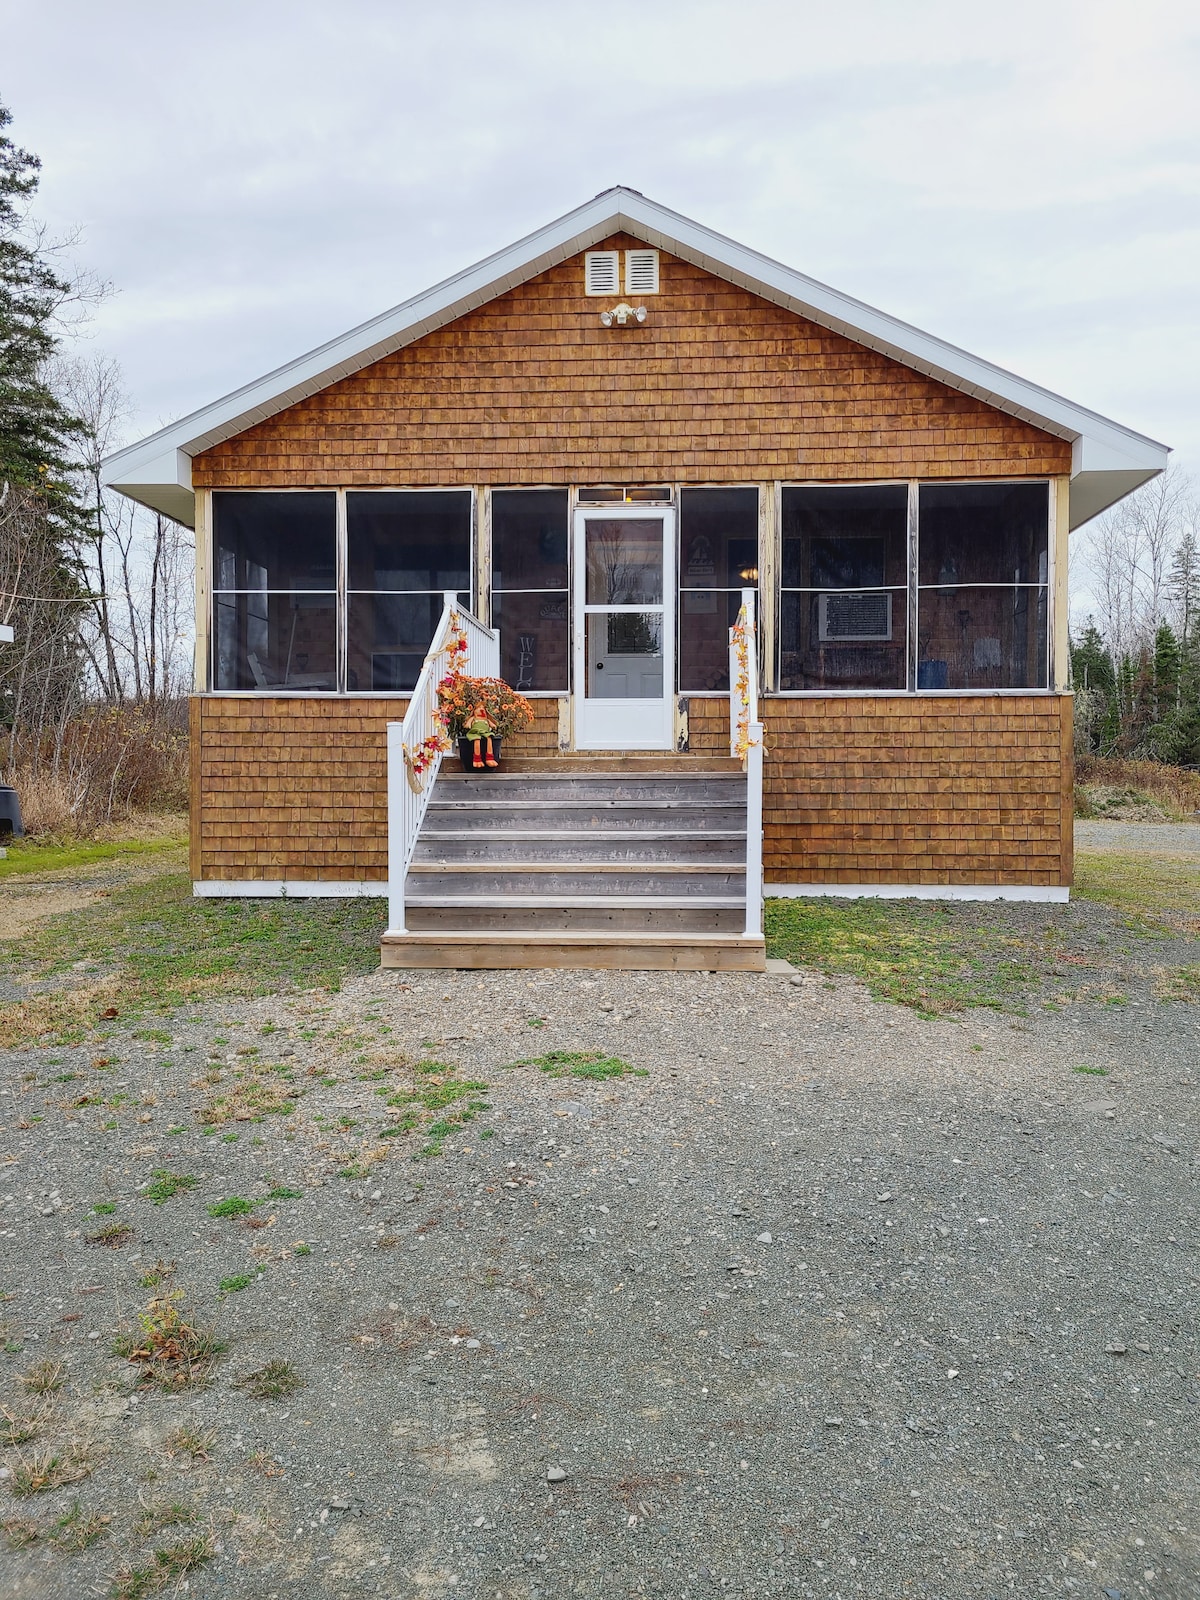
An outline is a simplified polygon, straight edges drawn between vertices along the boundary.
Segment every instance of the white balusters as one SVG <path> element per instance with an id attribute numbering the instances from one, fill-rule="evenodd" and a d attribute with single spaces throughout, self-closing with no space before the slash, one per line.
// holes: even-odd
<path id="1" fill-rule="evenodd" d="M 443 611 L 402 723 L 387 724 L 388 775 L 388 832 L 389 932 L 405 932 L 405 882 L 428 801 L 447 744 L 445 730 L 438 716 L 438 685 L 451 668 L 451 652 L 456 640 L 465 640 L 465 650 L 457 650 L 456 669 L 470 676 L 494 677 L 499 675 L 500 643 L 498 630 L 488 629 L 460 605 L 454 592 L 446 591 Z"/>
<path id="2" fill-rule="evenodd" d="M 758 646 L 754 589 L 742 590 L 742 603 L 736 623 L 730 631 L 730 754 L 740 761 L 747 777 L 746 908 L 745 933 L 756 937 L 762 934 L 763 875 L 762 860 L 763 792 L 763 725 L 759 719 L 758 698 Z"/>

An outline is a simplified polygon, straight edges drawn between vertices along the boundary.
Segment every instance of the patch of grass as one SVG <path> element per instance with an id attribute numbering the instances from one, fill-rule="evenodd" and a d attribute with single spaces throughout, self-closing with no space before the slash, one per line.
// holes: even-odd
<path id="1" fill-rule="evenodd" d="M 140 1537 L 148 1538 L 166 1528 L 177 1526 L 194 1526 L 201 1520 L 199 1512 L 194 1508 L 181 1503 L 164 1501 L 145 1506 L 135 1526 L 135 1530 Z"/>
<path id="2" fill-rule="evenodd" d="M 88 1548 L 108 1533 L 112 1518 L 110 1514 L 85 1513 L 76 1498 L 65 1513 L 54 1522 L 48 1532 L 48 1536 L 58 1549 L 70 1553 L 78 1553 Z"/>
<path id="3" fill-rule="evenodd" d="M 120 1248 L 134 1235 L 132 1226 L 124 1222 L 114 1222 L 84 1236 L 87 1242 L 112 1248 Z"/>
<path id="4" fill-rule="evenodd" d="M 996 930 L 971 924 L 969 911 L 939 902 L 865 900 L 845 901 L 833 898 L 767 899 L 764 918 L 768 954 L 833 975 L 851 976 L 864 983 L 874 998 L 908 1006 L 925 1018 L 974 1007 L 1020 1012 L 1022 991 L 1035 975 L 1029 965 L 1007 955 L 1012 943 Z"/>
<path id="5" fill-rule="evenodd" d="M 1127 854 L 1078 848 L 1075 858 L 1075 895 L 1106 905 L 1149 927 L 1195 936 L 1200 934 L 1200 863 L 1193 858 L 1143 853 Z"/>
<path id="6" fill-rule="evenodd" d="M 303 1242 L 294 1246 L 293 1251 L 294 1255 L 299 1256 L 307 1256 L 312 1254 L 311 1246 Z"/>
<path id="7" fill-rule="evenodd" d="M 177 849 L 183 841 L 179 834 L 164 837 L 116 841 L 64 843 L 53 838 L 16 840 L 8 842 L 6 858 L 0 859 L 0 880 L 35 873 L 47 873 L 109 860 Z"/>
<path id="8" fill-rule="evenodd" d="M 1073 1067 L 1071 1070 L 1077 1073 L 1089 1075 L 1104 1076 L 1108 1076 L 1108 1069 L 1087 1065 L 1081 1064 Z"/>
<path id="9" fill-rule="evenodd" d="M 91 1209 L 94 1214 L 99 1215 L 110 1215 L 115 1213 L 117 1209 L 117 1203 L 109 1201 L 95 1202 Z"/>
<path id="10" fill-rule="evenodd" d="M 26 1548 L 37 1540 L 42 1535 L 43 1529 L 34 1518 L 14 1518 L 5 1520 L 2 1525 L 5 1540 L 9 1548 L 16 1550 Z"/>
<path id="11" fill-rule="evenodd" d="M 198 1430 L 185 1426 L 175 1429 L 167 1438 L 168 1449 L 172 1454 L 179 1453 L 187 1455 L 193 1463 L 209 1461 L 216 1442 L 216 1429 Z"/>
<path id="12" fill-rule="evenodd" d="M 95 1029 L 106 1009 L 127 1018 L 146 1011 L 173 1011 L 189 1002 L 229 995 L 265 995 L 295 988 L 324 987 L 335 992 L 348 975 L 364 975 L 378 967 L 379 904 L 369 898 L 254 901 L 195 899 L 182 868 L 120 889 L 77 910 L 54 915 L 22 939 L 0 949 L 0 975 L 17 984 L 69 974 L 71 982 L 0 1007 L 0 1050 L 34 1042 L 77 1043 Z M 98 962 L 103 971 L 78 983 L 74 965 L 85 958 Z"/>
<path id="13" fill-rule="evenodd" d="M 256 1281 L 256 1274 L 236 1274 L 222 1279 L 219 1283 L 219 1291 L 226 1294 L 240 1292 Z"/>
<path id="14" fill-rule="evenodd" d="M 21 1376 L 18 1381 L 28 1392 L 44 1396 L 57 1392 L 63 1385 L 67 1376 L 64 1362 L 44 1358 Z"/>
<path id="15" fill-rule="evenodd" d="M 306 1381 L 287 1359 L 274 1359 L 261 1368 L 249 1374 L 238 1382 L 238 1387 L 246 1389 L 253 1398 L 261 1400 L 283 1398 L 306 1386 Z"/>
<path id="16" fill-rule="evenodd" d="M 255 1208 L 254 1202 L 236 1195 L 227 1197 L 208 1208 L 208 1215 L 213 1218 L 229 1218 L 247 1215 L 253 1212 Z"/>
<path id="17" fill-rule="evenodd" d="M 25 1497 L 57 1489 L 85 1478 L 91 1474 L 93 1467 L 87 1448 L 80 1446 L 64 1451 L 46 1451 L 18 1458 L 11 1468 L 10 1489 L 14 1496 Z"/>
<path id="18" fill-rule="evenodd" d="M 18 1416 L 6 1407 L 0 1407 L 0 1415 L 4 1419 L 0 1424 L 0 1448 L 17 1447 L 30 1442 L 36 1438 L 52 1415 L 53 1403 L 49 1401 L 37 1414 L 30 1416 Z"/>
<path id="19" fill-rule="evenodd" d="M 260 1122 L 267 1115 L 289 1115 L 295 1110 L 295 1097 L 299 1091 L 287 1084 L 275 1082 L 268 1075 L 276 1069 L 254 1066 L 234 1074 L 238 1081 L 223 1093 L 215 1094 L 197 1110 L 197 1115 L 208 1128 L 217 1128 L 231 1121 L 246 1122 Z"/>
<path id="20" fill-rule="evenodd" d="M 140 1029 L 133 1032 L 131 1037 L 142 1041 L 169 1045 L 173 1043 L 173 1034 L 160 1029 Z"/>
<path id="21" fill-rule="evenodd" d="M 270 1200 L 298 1199 L 303 1197 L 304 1192 L 284 1186 L 275 1186 L 269 1192 L 266 1198 Z"/>
<path id="22" fill-rule="evenodd" d="M 1156 997 L 1166 1001 L 1183 1002 L 1200 1001 L 1200 965 L 1192 965 L 1166 971 L 1158 976 L 1155 986 Z"/>
<path id="23" fill-rule="evenodd" d="M 165 1169 L 156 1169 L 152 1175 L 152 1181 L 144 1191 L 145 1196 L 155 1204 L 160 1205 L 178 1193 L 186 1191 L 196 1186 L 198 1180 L 194 1175 L 182 1174 L 173 1174 Z"/>
<path id="24" fill-rule="evenodd" d="M 203 1381 L 208 1375 L 215 1358 L 224 1348 L 212 1329 L 199 1327 L 188 1320 L 182 1290 L 174 1290 L 155 1296 L 138 1318 L 138 1333 L 119 1337 L 114 1348 L 116 1353 L 125 1357 L 139 1367 L 139 1381 L 167 1391 L 175 1391 Z"/>
<path id="25" fill-rule="evenodd" d="M 148 1566 L 123 1568 L 115 1577 L 110 1593 L 110 1600 L 142 1600 L 172 1584 L 178 1585 L 180 1580 L 212 1559 L 215 1553 L 215 1544 L 211 1534 L 203 1534 L 169 1548 L 154 1550 L 152 1563 Z"/>
<path id="26" fill-rule="evenodd" d="M 156 1261 L 155 1266 L 142 1275 L 139 1280 L 141 1287 L 146 1288 L 157 1287 L 170 1280 L 174 1274 L 176 1265 L 175 1260 L 165 1261 L 161 1258 Z"/>
<path id="27" fill-rule="evenodd" d="M 553 1051 L 535 1058 L 528 1058 L 512 1063 L 513 1067 L 532 1066 L 551 1077 L 569 1076 L 600 1081 L 627 1075 L 648 1076 L 647 1070 L 635 1068 L 620 1058 L 597 1051 L 583 1052 Z"/>

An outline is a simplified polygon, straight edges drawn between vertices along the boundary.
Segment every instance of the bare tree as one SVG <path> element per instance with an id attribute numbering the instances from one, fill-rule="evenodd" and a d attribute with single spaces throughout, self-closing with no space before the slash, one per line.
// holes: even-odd
<path id="1" fill-rule="evenodd" d="M 1171 600 L 1170 577 L 1173 555 L 1196 516 L 1190 480 L 1176 467 L 1171 467 L 1097 519 L 1090 533 L 1090 561 L 1098 620 L 1116 660 L 1152 647 L 1155 631 L 1168 615 Z"/>

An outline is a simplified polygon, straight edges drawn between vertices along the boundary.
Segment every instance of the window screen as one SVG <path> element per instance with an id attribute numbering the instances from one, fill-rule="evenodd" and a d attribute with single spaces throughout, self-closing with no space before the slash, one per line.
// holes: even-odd
<path id="1" fill-rule="evenodd" d="M 729 631 L 740 609 L 742 588 L 758 586 L 758 491 L 753 488 L 682 489 L 680 497 L 679 552 L 678 672 L 680 693 L 728 692 L 729 686 Z"/>
<path id="2" fill-rule="evenodd" d="M 782 509 L 782 576 L 780 614 L 780 688 L 787 690 L 905 688 L 907 668 L 907 542 L 908 490 L 906 485 L 784 489 Z"/>
<path id="3" fill-rule="evenodd" d="M 569 687 L 570 628 L 568 547 L 568 495 L 566 489 L 495 491 L 491 498 L 492 573 L 491 626 L 499 628 L 501 639 L 501 675 L 514 687 L 522 691 L 567 692 Z"/>
<path id="4" fill-rule="evenodd" d="M 347 689 L 351 691 L 406 692 L 414 687 L 442 610 L 444 591 L 454 591 L 463 605 L 470 605 L 471 579 L 472 492 L 466 491 L 347 492 Z"/>
<path id="5" fill-rule="evenodd" d="M 331 492 L 273 492 L 219 491 L 213 494 L 213 609 L 212 680 L 214 689 L 235 690 L 333 690 L 337 687 L 336 574 L 336 496 Z"/>

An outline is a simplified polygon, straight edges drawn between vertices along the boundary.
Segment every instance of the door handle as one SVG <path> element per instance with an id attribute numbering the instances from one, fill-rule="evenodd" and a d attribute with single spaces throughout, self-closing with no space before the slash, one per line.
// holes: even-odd
<path id="1" fill-rule="evenodd" d="M 604 666 L 604 662 L 597 662 L 595 668 L 598 671 L 603 670 Z"/>

